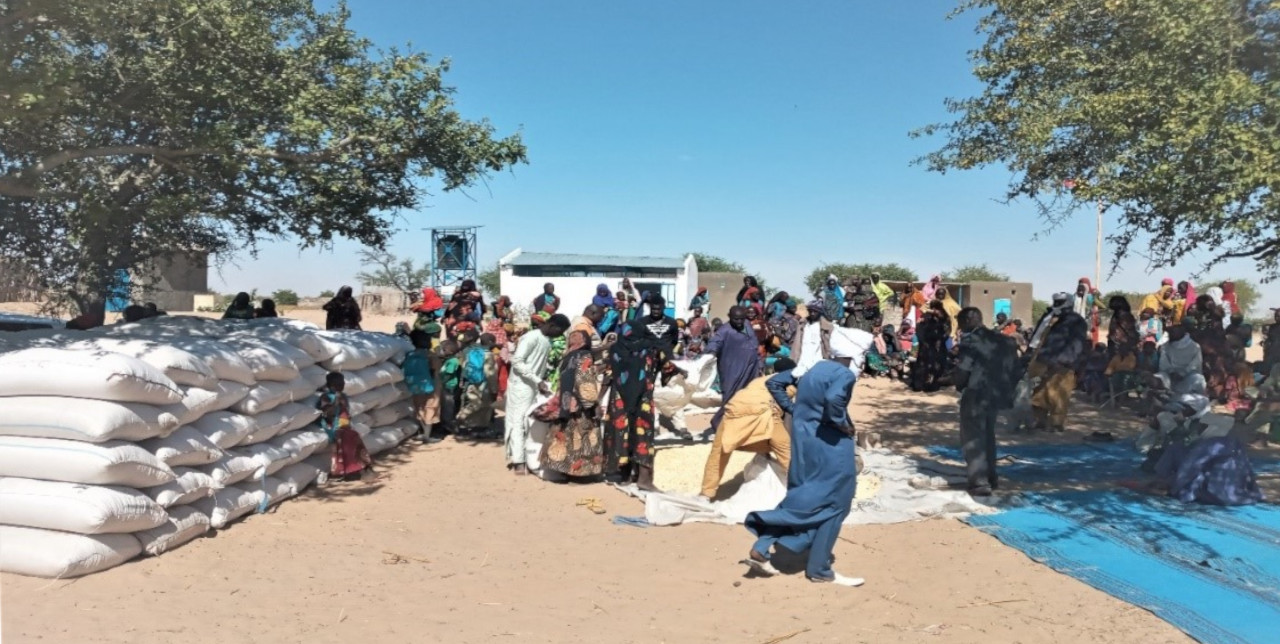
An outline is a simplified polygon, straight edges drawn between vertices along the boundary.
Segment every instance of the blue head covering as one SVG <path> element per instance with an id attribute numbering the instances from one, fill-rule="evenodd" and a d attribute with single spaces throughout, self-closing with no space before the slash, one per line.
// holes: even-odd
<path id="1" fill-rule="evenodd" d="M 615 307 L 616 302 L 607 284 L 599 284 L 595 295 L 592 300 L 592 304 L 607 310 L 611 309 Z"/>

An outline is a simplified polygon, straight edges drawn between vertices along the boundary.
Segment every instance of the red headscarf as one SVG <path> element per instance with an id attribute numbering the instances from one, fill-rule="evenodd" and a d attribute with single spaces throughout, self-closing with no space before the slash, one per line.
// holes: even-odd
<path id="1" fill-rule="evenodd" d="M 1240 310 L 1234 282 L 1228 281 L 1224 281 L 1221 285 L 1223 293 L 1223 302 L 1230 304 L 1230 314 L 1234 315 L 1238 313 L 1244 313 Z"/>
<path id="2" fill-rule="evenodd" d="M 443 300 L 434 288 L 424 287 L 422 290 L 422 300 L 412 309 L 416 312 L 433 312 L 437 311 L 443 307 Z"/>

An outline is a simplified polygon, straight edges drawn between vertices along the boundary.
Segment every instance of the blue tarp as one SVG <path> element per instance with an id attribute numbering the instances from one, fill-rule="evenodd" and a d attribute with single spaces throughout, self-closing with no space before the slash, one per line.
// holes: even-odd
<path id="1" fill-rule="evenodd" d="M 1137 494 L 1129 491 L 1089 491 L 1023 495 L 1025 503 L 997 514 L 968 517 L 967 521 L 1034 559 L 1116 597 L 1146 609 L 1199 640 L 1219 644 L 1270 643 L 1280 641 L 1280 509 L 1265 505 L 1225 507 L 1184 504 L 1172 499 Z"/>

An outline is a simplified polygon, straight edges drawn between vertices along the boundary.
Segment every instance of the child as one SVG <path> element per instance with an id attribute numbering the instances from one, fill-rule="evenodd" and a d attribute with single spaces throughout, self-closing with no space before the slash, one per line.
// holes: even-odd
<path id="1" fill-rule="evenodd" d="M 440 426 L 447 432 L 456 432 L 456 416 L 459 404 L 461 363 L 458 356 L 460 350 L 457 340 L 447 339 L 438 346 L 436 352 L 436 359 L 440 366 L 438 370 L 442 404 L 442 411 L 440 419 Z"/>
<path id="2" fill-rule="evenodd" d="M 477 335 L 473 331 L 463 335 L 463 347 L 460 354 L 461 372 L 460 385 L 462 393 L 457 414 L 457 421 L 460 432 L 474 433 L 483 436 L 491 429 L 493 419 L 497 372 L 496 358 L 494 352 L 496 338 L 490 334 Z"/>
<path id="3" fill-rule="evenodd" d="M 1159 355 L 1156 342 L 1152 340 L 1143 342 L 1140 354 L 1137 357 L 1136 371 L 1140 373 L 1153 374 L 1157 372 L 1159 367 Z"/>
<path id="4" fill-rule="evenodd" d="M 1095 402 L 1099 402 L 1106 391 L 1107 387 L 1106 372 L 1109 361 L 1105 344 L 1095 344 L 1094 349 L 1085 362 L 1081 375 L 1081 389 Z"/>
<path id="5" fill-rule="evenodd" d="M 331 476 L 352 480 L 366 468 L 373 473 L 373 461 L 360 436 L 352 427 L 348 399 L 344 393 L 345 379 L 341 373 L 331 372 L 326 377 L 326 386 L 321 389 L 317 407 L 321 412 L 320 422 L 332 445 L 331 468 Z"/>
<path id="6" fill-rule="evenodd" d="M 404 373 L 406 386 L 411 394 L 415 416 L 421 428 L 421 440 L 425 443 L 439 442 L 439 438 L 431 439 L 432 427 L 440 422 L 440 406 L 441 400 L 440 389 L 430 353 L 432 341 L 431 336 L 422 330 L 412 330 L 408 336 L 416 349 L 407 355 L 401 366 Z"/>

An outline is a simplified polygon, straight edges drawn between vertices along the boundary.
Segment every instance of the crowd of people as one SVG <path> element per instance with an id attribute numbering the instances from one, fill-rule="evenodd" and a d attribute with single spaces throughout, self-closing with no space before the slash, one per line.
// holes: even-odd
<path id="1" fill-rule="evenodd" d="M 769 454 L 787 477 L 788 495 L 775 510 L 750 514 L 745 525 L 758 537 L 744 562 L 762 575 L 777 573 L 770 562 L 775 546 L 810 554 L 806 574 L 815 581 L 859 586 L 863 580 L 841 576 L 831 569 L 830 552 L 855 492 L 854 429 L 846 411 L 859 376 L 896 377 L 922 393 L 953 387 L 960 392 L 960 434 L 969 494 L 985 497 L 998 487 L 995 447 L 997 415 L 1009 409 L 1017 428 L 1062 432 L 1076 391 L 1097 402 L 1125 401 L 1150 422 L 1138 446 L 1158 456 L 1174 441 L 1221 426 L 1213 402 L 1244 418 L 1269 420 L 1280 408 L 1280 324 L 1268 329 L 1263 362 L 1247 363 L 1243 352 L 1254 342 L 1229 282 L 1197 296 L 1191 284 L 1167 282 L 1145 299 L 1136 318 L 1126 297 L 1112 297 L 1104 310 L 1099 292 L 1084 278 L 1073 293 L 1056 293 L 1048 311 L 1031 327 L 1000 313 L 989 326 L 977 308 L 962 308 L 939 277 L 895 291 L 874 274 L 867 278 L 829 276 L 813 299 L 804 305 L 784 291 L 769 296 L 755 279 L 747 276 L 725 320 L 705 318 L 710 302 L 705 288 L 693 296 L 688 319 L 673 319 L 661 294 L 638 291 L 626 278 L 615 288 L 600 283 L 588 307 L 572 318 L 560 311 L 561 300 L 550 282 L 531 304 L 527 322 L 506 295 L 488 303 L 473 281 L 463 281 L 446 302 L 433 288 L 423 288 L 414 322 L 396 325 L 414 346 L 402 365 L 424 441 L 435 442 L 444 434 L 503 440 L 508 470 L 552 480 L 601 480 L 654 493 L 654 441 L 661 428 L 654 392 L 703 356 L 714 358 L 721 403 L 702 439 L 712 442 L 700 494 L 715 500 L 729 456 L 737 450 Z M 338 454 L 356 471 L 373 465 L 343 428 L 341 381 L 328 383 L 323 412 Z M 328 329 L 359 329 L 362 314 L 346 286 L 326 305 Z M 275 316 L 268 300 L 255 309 L 244 293 L 227 310 L 227 318 Z M 530 440 L 532 421 L 546 423 L 546 436 Z M 901 323 L 886 324 L 887 312 L 901 310 Z M 671 431 L 681 439 L 694 439 L 680 423 Z M 505 411 L 501 431 L 493 428 L 497 408 Z"/>

